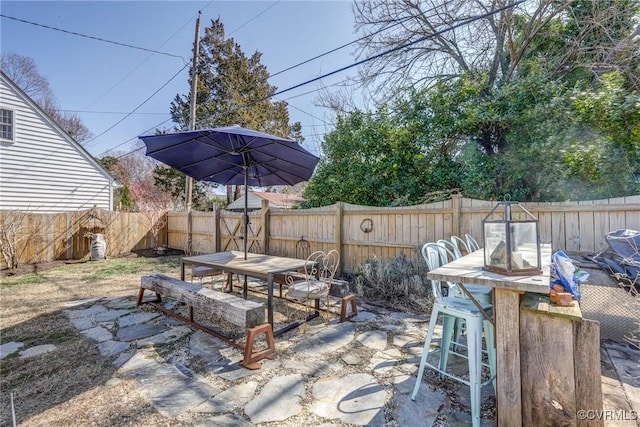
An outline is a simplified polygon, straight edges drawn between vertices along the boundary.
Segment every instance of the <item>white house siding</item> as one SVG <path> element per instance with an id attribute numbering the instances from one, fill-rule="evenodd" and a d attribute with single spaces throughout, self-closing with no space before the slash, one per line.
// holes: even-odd
<path id="1" fill-rule="evenodd" d="M 0 81 L 0 107 L 14 111 L 14 142 L 0 140 L 0 209 L 40 212 L 59 212 L 80 210 L 95 207 L 110 210 L 112 205 L 112 192 L 113 180 L 108 174 L 91 156 L 56 125 L 21 91 L 5 80 L 4 76 Z"/>

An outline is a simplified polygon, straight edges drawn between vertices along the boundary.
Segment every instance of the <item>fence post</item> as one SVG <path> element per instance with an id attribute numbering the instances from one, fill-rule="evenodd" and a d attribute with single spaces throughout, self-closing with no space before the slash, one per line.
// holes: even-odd
<path id="1" fill-rule="evenodd" d="M 265 255 L 269 253 L 268 248 L 269 242 L 268 237 L 269 239 L 269 231 L 270 213 L 269 202 L 263 199 L 261 203 L 261 218 L 263 231 L 262 246 Z"/>
<path id="2" fill-rule="evenodd" d="M 186 249 L 185 251 L 187 255 L 192 255 L 193 242 L 192 239 L 193 238 L 192 231 L 193 226 L 192 219 L 192 214 L 191 210 L 187 210 L 187 236 Z"/>
<path id="3" fill-rule="evenodd" d="M 343 202 L 336 202 L 335 207 L 336 211 L 335 220 L 335 243 L 336 249 L 340 255 L 340 260 L 337 272 L 337 275 L 341 273 L 344 262 L 344 255 L 342 252 L 343 228 Z"/>
<path id="4" fill-rule="evenodd" d="M 73 259 L 73 220 L 74 212 L 66 212 L 66 226 L 67 224 L 66 233 L 66 259 Z"/>
<path id="5" fill-rule="evenodd" d="M 220 233 L 221 228 L 220 227 L 220 211 L 221 211 L 220 207 L 217 203 L 214 208 L 214 215 L 213 219 L 214 223 L 214 252 L 220 252 L 220 242 L 221 238 Z"/>
<path id="6" fill-rule="evenodd" d="M 453 236 L 461 236 L 462 214 L 462 209 L 461 205 L 462 195 L 458 193 L 459 194 L 453 194 L 451 199 L 452 201 L 452 216 L 453 214 L 452 223 L 452 229 L 451 231 Z"/>

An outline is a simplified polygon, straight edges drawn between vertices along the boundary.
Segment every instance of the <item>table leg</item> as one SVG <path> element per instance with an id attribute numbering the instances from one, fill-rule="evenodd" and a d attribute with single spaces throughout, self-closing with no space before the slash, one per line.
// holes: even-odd
<path id="1" fill-rule="evenodd" d="M 185 279 L 185 264 L 183 260 L 181 263 L 181 280 L 184 281 Z"/>
<path id="2" fill-rule="evenodd" d="M 271 324 L 273 330 L 273 274 L 268 272 L 267 281 L 268 292 L 267 307 L 267 315 L 268 323 Z"/>
<path id="3" fill-rule="evenodd" d="M 519 292 L 507 289 L 495 288 L 494 292 L 495 334 L 496 338 L 497 386 L 496 394 L 497 414 L 497 426 L 502 427 L 517 427 L 522 425 L 521 378 L 520 364 L 519 319 Z"/>
<path id="4" fill-rule="evenodd" d="M 246 299 L 248 298 L 248 282 L 246 274 L 244 277 L 243 284 L 243 298 Z"/>

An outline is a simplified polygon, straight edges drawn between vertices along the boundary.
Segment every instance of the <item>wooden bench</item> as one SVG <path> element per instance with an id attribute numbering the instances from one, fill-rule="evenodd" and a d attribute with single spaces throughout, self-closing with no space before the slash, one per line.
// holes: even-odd
<path id="1" fill-rule="evenodd" d="M 167 315 L 177 318 L 190 325 L 214 336 L 233 346 L 243 350 L 244 358 L 242 365 L 250 369 L 256 369 L 261 366 L 256 361 L 266 357 L 271 357 L 275 355 L 275 347 L 271 325 L 265 322 L 265 304 L 247 300 L 232 294 L 210 289 L 194 283 L 187 282 L 160 274 L 153 274 L 141 277 L 141 283 L 137 301 L 138 306 L 144 303 L 150 303 Z M 196 322 L 193 313 L 195 308 L 210 313 L 214 313 L 230 323 L 247 329 L 247 339 L 244 347 L 231 339 Z M 184 317 L 160 305 L 163 296 L 186 304 L 189 309 L 189 318 Z M 265 333 L 267 340 L 267 350 L 253 351 L 255 337 L 260 333 Z M 155 292 L 157 299 L 150 301 L 143 301 L 145 289 Z"/>

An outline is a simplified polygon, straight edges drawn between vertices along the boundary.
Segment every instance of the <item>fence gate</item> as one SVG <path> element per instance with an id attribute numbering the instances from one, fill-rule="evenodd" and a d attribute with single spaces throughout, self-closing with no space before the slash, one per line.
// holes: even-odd
<path id="1" fill-rule="evenodd" d="M 243 214 L 235 212 L 221 211 L 220 218 L 220 237 L 221 251 L 230 251 L 232 250 L 243 251 L 244 247 L 243 243 L 244 233 Z M 247 237 L 248 241 L 247 248 L 248 252 L 257 253 L 265 253 L 262 242 L 264 237 L 264 225 L 262 222 L 262 217 L 259 212 L 251 213 L 250 211 Z"/>

